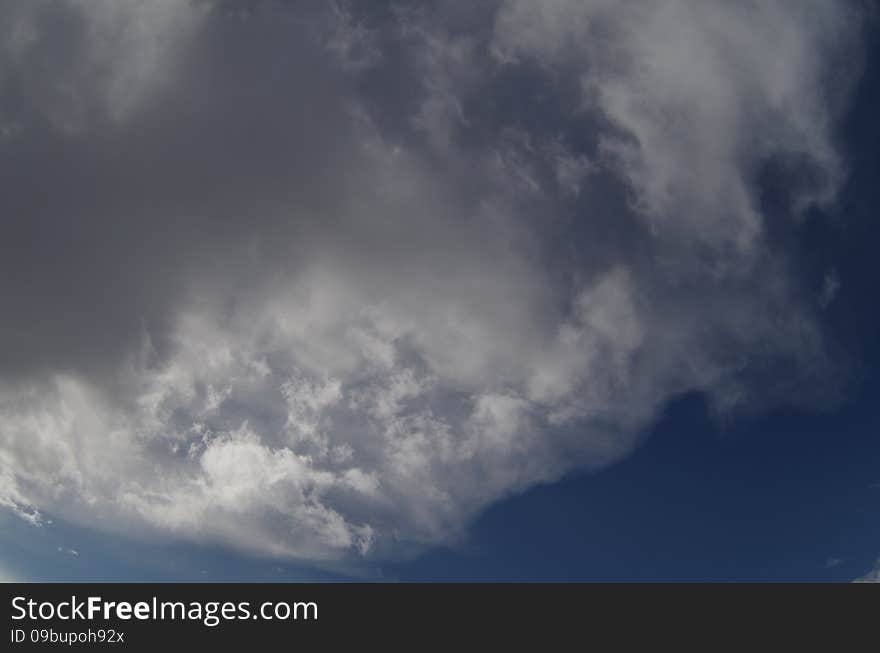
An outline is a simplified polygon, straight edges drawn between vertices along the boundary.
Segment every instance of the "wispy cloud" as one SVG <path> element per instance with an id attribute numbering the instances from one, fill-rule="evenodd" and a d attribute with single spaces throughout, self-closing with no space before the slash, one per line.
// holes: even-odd
<path id="1" fill-rule="evenodd" d="M 868 571 L 863 575 L 855 579 L 853 582 L 858 583 L 876 583 L 880 582 L 880 561 L 878 561 L 872 569 Z"/>

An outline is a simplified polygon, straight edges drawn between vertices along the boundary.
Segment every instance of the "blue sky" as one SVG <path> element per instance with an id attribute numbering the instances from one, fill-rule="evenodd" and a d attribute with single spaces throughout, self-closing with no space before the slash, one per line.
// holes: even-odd
<path id="1" fill-rule="evenodd" d="M 687 580 L 850 581 L 868 574 L 880 559 L 879 312 L 876 305 L 880 148 L 880 59 L 874 14 L 865 5 L 676 3 L 618 5 L 502 0 L 475 7 L 461 3 L 250 3 L 240 12 L 223 3 L 10 3 L 0 18 L 0 163 L 10 189 L 0 205 L 7 237 L 0 271 L 5 320 L 0 327 L 0 578 L 13 580 L 204 581 Z"/>

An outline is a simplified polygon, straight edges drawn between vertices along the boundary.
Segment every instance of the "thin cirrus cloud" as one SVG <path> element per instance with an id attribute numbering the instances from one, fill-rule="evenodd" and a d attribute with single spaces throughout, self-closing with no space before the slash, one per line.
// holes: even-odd
<path id="1" fill-rule="evenodd" d="M 405 555 L 423 546 L 456 540 L 476 513 L 497 500 L 572 471 L 603 468 L 628 455 L 668 400 L 687 392 L 705 392 L 717 412 L 760 407 L 772 402 L 833 401 L 841 371 L 820 325 L 822 296 L 792 273 L 787 234 L 807 207 L 832 201 L 846 168 L 832 144 L 833 126 L 857 71 L 842 77 L 833 64 L 857 50 L 859 16 L 840 3 L 530 2 L 407 4 L 80 2 L 6 2 L 0 64 L 0 166 L 7 185 L 2 201 L 0 364 L 0 504 L 38 525 L 48 514 L 106 530 L 133 528 L 316 562 Z M 770 210 L 761 201 L 761 172 L 771 164 L 788 174 L 786 202 Z"/>

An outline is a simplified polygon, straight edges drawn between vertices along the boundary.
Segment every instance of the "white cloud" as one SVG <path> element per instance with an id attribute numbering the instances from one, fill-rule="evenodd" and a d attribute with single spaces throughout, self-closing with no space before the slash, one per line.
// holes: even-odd
<path id="1" fill-rule="evenodd" d="M 880 583 L 880 561 L 878 561 L 872 569 L 867 572 L 862 576 L 854 580 L 853 582 L 858 583 Z"/>
<path id="2" fill-rule="evenodd" d="M 197 274 L 185 266 L 158 338 L 149 332 L 106 376 L 59 365 L 0 382 L 0 504 L 35 522 L 41 512 L 100 527 L 148 528 L 186 538 L 217 541 L 261 553 L 319 561 L 390 555 L 459 537 L 472 517 L 494 501 L 575 470 L 601 468 L 629 454 L 667 401 L 687 391 L 705 392 L 723 409 L 764 399 L 797 400 L 754 387 L 748 375 L 769 361 L 792 372 L 822 370 L 825 353 L 816 318 L 793 290 L 797 285 L 766 243 L 753 172 L 768 155 L 797 153 L 823 172 L 827 187 L 800 200 L 829 197 L 842 172 L 828 133 L 832 113 L 821 84 L 827 52 L 848 28 L 846 11 L 826 5 L 651 4 L 508 1 L 490 26 L 491 42 L 453 33 L 426 15 L 407 15 L 385 36 L 412 55 L 414 100 L 383 103 L 349 80 L 390 64 L 376 49 L 383 41 L 347 7 L 335 4 L 333 40 L 320 42 L 341 57 L 346 81 L 327 82 L 333 105 L 319 116 L 347 139 L 269 166 L 285 183 L 234 188 L 242 204 L 193 228 L 193 247 L 229 227 L 237 247 L 219 248 Z M 98 96 L 123 136 L 163 83 L 174 89 L 175 54 L 203 24 L 189 17 L 179 26 L 177 4 L 85 9 L 90 33 L 110 35 L 85 49 L 76 71 L 107 70 Z M 599 147 L 581 153 L 558 134 L 513 119 L 495 132 L 469 113 L 500 74 L 531 59 L 551 81 L 571 74 L 583 92 L 572 121 L 586 120 Z M 312 156 L 334 174 L 327 201 L 306 203 L 312 177 L 297 185 L 298 164 Z M 247 122 L 249 109 L 278 101 L 278 87 L 253 85 L 242 105 L 230 107 L 231 132 Z M 192 152 L 157 124 L 149 123 L 159 141 L 182 157 Z M 634 209 L 607 200 L 613 185 L 632 193 Z M 229 155 L 220 165 L 245 174 L 254 162 Z M 188 199 L 178 208 L 181 221 L 204 205 Z M 259 112 L 250 126 L 269 144 Z M 302 46 L 281 31 L 283 48 Z M 395 110 L 398 123 L 382 127 Z M 212 61 L 211 75 L 227 69 Z"/>
<path id="3" fill-rule="evenodd" d="M 829 46 L 846 37 L 856 18 L 845 8 L 812 1 L 794 7 L 768 1 L 749 4 L 679 1 L 647 3 L 567 0 L 510 0 L 504 3 L 496 25 L 494 51 L 501 62 L 533 57 L 551 67 L 563 63 L 580 66 L 584 109 L 599 112 L 618 130 L 601 136 L 601 148 L 609 163 L 630 181 L 637 207 L 659 234 L 699 242 L 713 248 L 730 248 L 723 265 L 748 265 L 757 248 L 763 225 L 751 184 L 758 163 L 769 154 L 809 157 L 822 171 L 822 179 L 804 192 L 801 203 L 826 199 L 835 189 L 843 171 L 829 139 L 829 103 L 820 77 L 828 72 Z"/>

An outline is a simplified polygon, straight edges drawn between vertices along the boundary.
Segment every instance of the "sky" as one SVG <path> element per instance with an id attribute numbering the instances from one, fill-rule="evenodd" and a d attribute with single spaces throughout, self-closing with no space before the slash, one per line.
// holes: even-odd
<path id="1" fill-rule="evenodd" d="M 0 11 L 0 580 L 385 580 L 670 580 L 847 581 L 880 577 L 880 441 L 874 404 L 880 386 L 875 289 L 880 136 L 874 116 L 880 87 L 876 8 L 869 2 L 625 2 L 565 0 L 419 3 L 7 0 Z"/>

